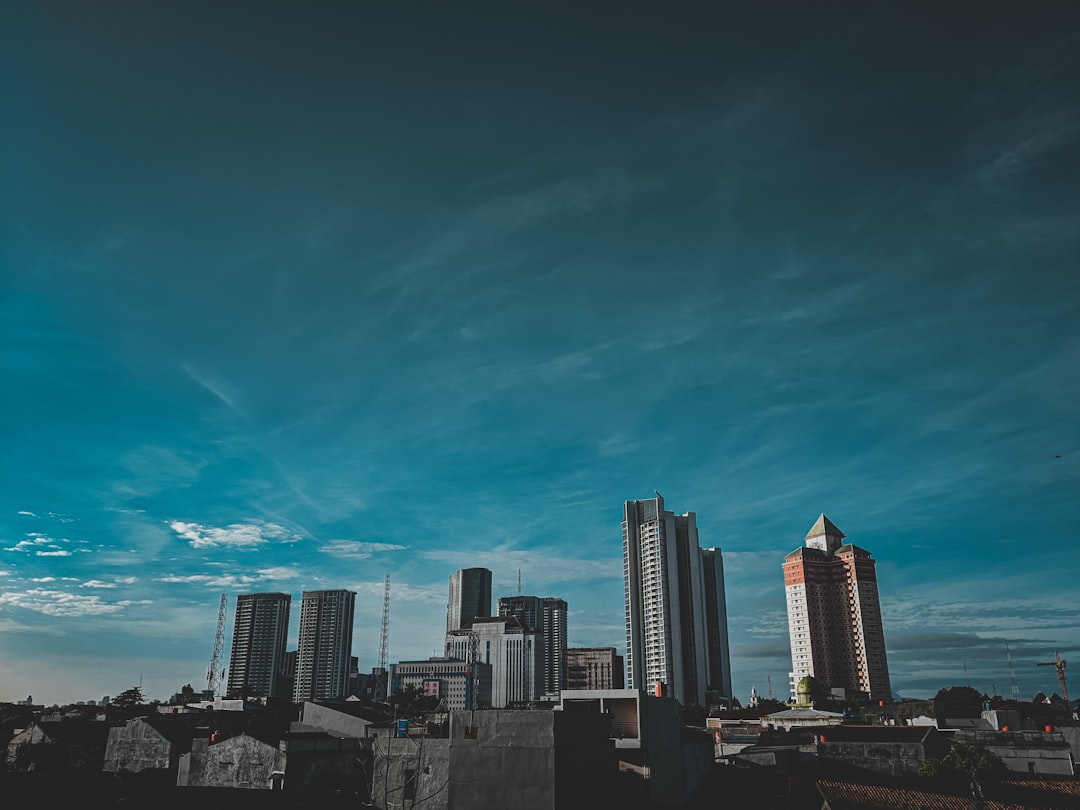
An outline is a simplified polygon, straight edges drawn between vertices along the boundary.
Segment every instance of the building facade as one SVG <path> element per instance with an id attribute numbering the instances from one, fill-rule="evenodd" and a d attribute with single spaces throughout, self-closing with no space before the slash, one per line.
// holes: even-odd
<path id="1" fill-rule="evenodd" d="M 236 603 L 227 691 L 234 696 L 245 692 L 261 696 L 277 696 L 285 673 L 285 650 L 289 624 L 291 595 L 284 593 L 239 594 Z"/>
<path id="2" fill-rule="evenodd" d="M 340 698 L 347 694 L 352 645 L 355 593 L 346 590 L 303 591 L 302 599 L 297 659 L 293 690 L 293 701 Z"/>
<path id="3" fill-rule="evenodd" d="M 711 549 L 707 560 L 700 547 L 695 512 L 678 515 L 664 509 L 664 500 L 658 493 L 656 498 L 625 502 L 622 529 L 624 566 L 627 688 L 651 690 L 661 683 L 669 695 L 684 704 L 706 705 L 706 690 L 731 695 L 722 560 L 719 549 Z M 707 584 L 705 567 L 712 572 Z M 710 629 L 710 611 L 714 626 Z"/>
<path id="4" fill-rule="evenodd" d="M 491 707 L 499 709 L 540 700 L 543 681 L 543 634 L 527 630 L 515 617 L 475 618 L 470 625 L 448 633 L 446 641 L 446 656 L 468 662 L 478 661 L 492 666 Z"/>
<path id="5" fill-rule="evenodd" d="M 565 681 L 566 673 L 565 655 L 567 640 L 567 603 L 560 598 L 527 596 L 499 597 L 497 605 L 498 617 L 515 617 L 526 630 L 542 633 L 543 639 L 543 678 L 540 697 L 547 700 L 557 700 Z"/>
<path id="6" fill-rule="evenodd" d="M 424 661 L 404 661 L 391 666 L 391 692 L 396 693 L 407 687 L 417 688 L 426 696 L 439 697 L 441 711 L 460 711 L 492 706 L 492 665 L 477 661 L 471 663 L 461 659 L 440 657 L 434 657 Z"/>
<path id="7" fill-rule="evenodd" d="M 845 535 L 822 513 L 805 538 L 805 546 L 787 554 L 783 564 L 792 660 L 791 684 L 797 684 L 804 676 L 811 676 L 826 688 L 866 694 L 873 700 L 892 700 L 874 560 L 869 551 L 843 542 Z"/>
<path id="8" fill-rule="evenodd" d="M 469 568 L 458 570 L 451 575 L 449 585 L 449 594 L 447 610 L 447 633 L 463 628 L 476 618 L 487 618 L 491 616 L 492 572 L 485 568 Z"/>
<path id="9" fill-rule="evenodd" d="M 624 679 L 624 658 L 619 655 L 614 647 L 602 648 L 566 648 L 566 675 L 565 690 L 606 690 L 623 689 Z"/>

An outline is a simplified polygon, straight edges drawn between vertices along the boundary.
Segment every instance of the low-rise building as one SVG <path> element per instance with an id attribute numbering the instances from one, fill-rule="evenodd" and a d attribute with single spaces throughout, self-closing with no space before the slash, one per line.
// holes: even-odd
<path id="1" fill-rule="evenodd" d="M 134 718 L 124 725 L 110 728 L 105 754 L 103 770 L 110 772 L 156 770 L 172 771 L 175 776 L 180 758 L 183 754 L 191 751 L 193 734 L 191 727 L 178 716 L 155 716 Z"/>
<path id="2" fill-rule="evenodd" d="M 1075 767 L 1068 742 L 1059 731 L 992 731 L 972 729 L 962 729 L 954 732 L 956 742 L 971 745 L 979 745 L 1000 758 L 1011 771 L 1042 775 L 1074 775 Z"/>
<path id="3" fill-rule="evenodd" d="M 181 756 L 178 769 L 177 785 L 183 787 L 216 787 L 258 789 L 280 789 L 284 784 L 287 759 L 284 742 L 275 743 L 246 734 L 242 734 L 217 742 L 201 739 L 194 740 L 192 751 Z"/>
<path id="4" fill-rule="evenodd" d="M 598 714 L 606 717 L 614 743 L 620 771 L 636 774 L 644 780 L 651 801 L 656 804 L 679 805 L 693 795 L 714 763 L 714 747 L 712 734 L 683 729 L 680 720 L 678 702 L 672 698 L 652 696 L 642 690 L 624 689 L 620 690 L 564 690 L 557 712 Z"/>
<path id="5" fill-rule="evenodd" d="M 601 648 L 567 648 L 565 652 L 566 660 L 566 681 L 565 688 L 570 690 L 593 689 L 611 690 L 624 688 L 624 658 L 616 653 L 616 647 L 603 647 Z"/>
<path id="6" fill-rule="evenodd" d="M 513 808 L 517 810 L 590 810 L 610 804 L 614 796 L 617 771 L 608 718 L 595 714 L 542 711 L 493 710 L 480 712 L 451 712 L 446 738 L 397 736 L 389 730 L 374 738 L 372 796 L 375 807 L 398 806 L 421 806 L 427 810 L 474 810 L 478 808 Z"/>
<path id="7" fill-rule="evenodd" d="M 493 665 L 481 661 L 467 662 L 464 658 L 450 657 L 433 657 L 422 661 L 403 661 L 392 666 L 391 683 L 391 693 L 398 692 L 407 687 L 419 689 L 424 695 L 438 698 L 440 706 L 448 712 L 493 706 Z"/>

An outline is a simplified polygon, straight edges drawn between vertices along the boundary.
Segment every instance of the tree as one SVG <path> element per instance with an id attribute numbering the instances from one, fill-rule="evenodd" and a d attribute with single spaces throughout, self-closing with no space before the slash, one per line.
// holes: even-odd
<path id="1" fill-rule="evenodd" d="M 437 710 L 439 703 L 438 697 L 423 694 L 421 689 L 415 686 L 406 686 L 390 696 L 388 700 L 396 717 L 401 718 L 415 718 Z"/>
<path id="2" fill-rule="evenodd" d="M 185 705 L 198 701 L 200 697 L 193 688 L 190 683 L 183 685 L 180 691 L 180 704 Z"/>
<path id="3" fill-rule="evenodd" d="M 984 800 L 984 789 L 998 783 L 1007 771 L 1007 767 L 999 757 L 979 745 L 967 745 L 957 743 L 945 757 L 927 760 L 917 771 L 920 776 L 934 777 L 951 781 L 966 781 L 976 802 L 980 805 Z"/>
<path id="4" fill-rule="evenodd" d="M 946 718 L 980 718 L 986 698 L 973 688 L 969 686 L 955 686 L 941 689 L 934 698 L 935 713 L 939 720 Z"/>
<path id="5" fill-rule="evenodd" d="M 123 708 L 135 706 L 144 703 L 144 697 L 140 686 L 134 686 L 118 694 L 112 701 L 114 705 Z"/>

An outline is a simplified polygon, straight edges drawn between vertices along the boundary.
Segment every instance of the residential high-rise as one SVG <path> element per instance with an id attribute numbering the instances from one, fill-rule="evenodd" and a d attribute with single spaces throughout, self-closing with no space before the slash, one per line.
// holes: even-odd
<path id="1" fill-rule="evenodd" d="M 228 693 L 236 695 L 244 693 L 263 696 L 276 696 L 285 668 L 285 649 L 289 623 L 291 595 L 284 593 L 239 594 L 236 603 L 229 673 L 227 684 Z"/>
<path id="2" fill-rule="evenodd" d="M 627 687 L 651 690 L 657 682 L 663 684 L 669 695 L 684 704 L 706 705 L 706 689 L 731 697 L 730 670 L 721 550 L 709 549 L 707 554 L 700 549 L 695 512 L 678 515 L 664 509 L 664 500 L 658 493 L 656 498 L 625 502 L 622 526 L 624 565 Z"/>
<path id="3" fill-rule="evenodd" d="M 783 564 L 792 659 L 792 696 L 798 683 L 804 676 L 812 676 L 825 688 L 840 688 L 869 695 L 872 700 L 892 700 L 874 561 L 868 551 L 843 541 L 845 535 L 822 513 L 805 538 L 805 546 L 788 554 Z"/>
<path id="4" fill-rule="evenodd" d="M 447 615 L 447 633 L 458 630 L 467 625 L 474 619 L 491 617 L 492 572 L 485 568 L 469 568 L 456 571 L 450 576 Z"/>
<path id="5" fill-rule="evenodd" d="M 347 590 L 303 591 L 302 599 L 297 660 L 293 692 L 293 701 L 337 698 L 347 694 L 352 646 L 355 593 Z"/>
<path id="6" fill-rule="evenodd" d="M 498 598 L 497 607 L 499 617 L 515 617 L 526 629 L 543 634 L 543 665 L 542 698 L 556 700 L 564 685 L 566 669 L 565 656 L 567 640 L 567 603 L 560 598 L 527 596 L 518 595 Z"/>

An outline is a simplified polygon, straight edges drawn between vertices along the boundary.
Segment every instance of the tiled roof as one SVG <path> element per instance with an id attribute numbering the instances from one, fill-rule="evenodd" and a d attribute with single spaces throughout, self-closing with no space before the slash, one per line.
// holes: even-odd
<path id="1" fill-rule="evenodd" d="M 975 806 L 971 794 L 962 787 L 944 787 L 938 783 L 917 781 L 901 786 L 878 784 L 863 784 L 830 780 L 818 780 L 818 788 L 829 810 L 970 810 Z M 1033 780 L 1007 780 L 987 795 L 982 805 L 983 810 L 1042 810 L 1046 808 L 1076 808 L 1080 802 L 1080 780 L 1070 779 L 1053 780 L 1037 779 Z"/>

